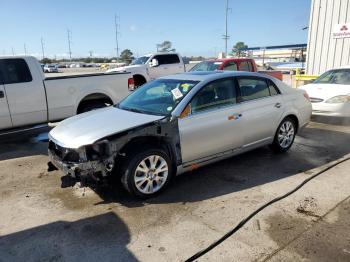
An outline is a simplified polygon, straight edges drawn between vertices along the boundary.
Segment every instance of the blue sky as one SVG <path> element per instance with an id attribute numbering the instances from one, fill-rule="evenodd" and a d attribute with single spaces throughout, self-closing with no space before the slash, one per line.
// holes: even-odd
<path id="1" fill-rule="evenodd" d="M 120 31 L 119 40 L 120 49 L 129 48 L 136 56 L 155 51 L 157 43 L 167 40 L 171 41 L 178 52 L 184 55 L 196 55 L 213 56 L 216 51 L 224 50 L 224 42 L 221 38 L 224 33 L 224 21 L 225 0 L 162 0 L 102 0 L 98 1 L 86 0 L 61 0 L 57 1 L 37 0 L 0 0 L 1 11 L 0 20 L 0 55 L 11 55 L 14 48 L 15 54 L 24 54 L 24 43 L 28 53 L 41 57 L 41 47 L 40 40 L 42 36 L 45 44 L 45 54 L 59 57 L 66 56 L 68 52 L 67 35 L 67 27 L 72 31 L 72 52 L 74 57 L 81 56 L 88 56 L 91 49 L 95 56 L 111 56 L 116 52 L 115 40 L 114 13 L 118 14 L 120 18 Z M 250 46 L 261 46 L 303 43 L 307 43 L 307 30 L 301 31 L 303 27 L 308 26 L 311 0 L 230 0 L 231 11 L 228 19 L 229 48 L 237 41 L 243 41 Z"/>

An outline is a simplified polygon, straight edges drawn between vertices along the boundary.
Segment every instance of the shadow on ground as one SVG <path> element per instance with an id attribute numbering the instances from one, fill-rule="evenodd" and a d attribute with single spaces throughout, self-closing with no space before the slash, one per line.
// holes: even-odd
<path id="1" fill-rule="evenodd" d="M 313 128 L 305 128 L 296 139 L 295 143 L 289 152 L 284 154 L 273 154 L 267 146 L 199 169 L 195 171 L 175 177 L 171 184 L 162 194 L 154 198 L 144 201 L 136 200 L 129 196 L 123 189 L 120 184 L 109 187 L 98 188 L 94 190 L 104 200 L 100 204 L 117 202 L 129 207 L 140 206 L 145 204 L 176 203 L 196 202 L 231 193 L 264 184 L 291 176 L 301 172 L 306 172 L 309 170 L 340 158 L 350 152 L 350 134 L 341 132 L 325 130 Z"/>
<path id="2" fill-rule="evenodd" d="M 48 136 L 49 129 L 45 128 L 40 130 L 39 132 L 26 132 L 10 135 L 0 136 L 0 161 L 23 157 L 38 155 L 47 155 L 47 148 Z"/>
<path id="3" fill-rule="evenodd" d="M 350 117 L 344 118 L 346 117 L 336 117 L 318 116 L 312 116 L 312 121 L 321 123 L 335 125 L 350 126 Z"/>
<path id="4" fill-rule="evenodd" d="M 59 221 L 22 231 L 0 237 L 0 261 L 98 261 L 138 261 L 128 250 L 126 246 L 130 241 L 130 235 L 127 227 L 114 213 L 110 212 L 109 213 L 72 222 L 63 221 Z"/>

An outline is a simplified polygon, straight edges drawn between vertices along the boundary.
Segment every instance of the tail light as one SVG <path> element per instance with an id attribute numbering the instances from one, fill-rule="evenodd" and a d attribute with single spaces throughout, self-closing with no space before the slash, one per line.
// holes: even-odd
<path id="1" fill-rule="evenodd" d="M 128 90 L 130 91 L 134 91 L 135 89 L 134 79 L 133 78 L 129 78 L 128 81 Z"/>
<path id="2" fill-rule="evenodd" d="M 305 90 L 303 94 L 305 98 L 309 101 L 310 101 L 310 98 L 307 92 Z"/>

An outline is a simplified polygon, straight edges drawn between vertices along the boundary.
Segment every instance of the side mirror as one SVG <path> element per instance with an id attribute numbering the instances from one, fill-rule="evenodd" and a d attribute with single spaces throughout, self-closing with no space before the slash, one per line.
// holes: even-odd
<path id="1" fill-rule="evenodd" d="M 180 119 L 184 118 L 189 115 L 191 114 L 191 104 L 189 103 L 182 112 L 179 117 Z"/>
<path id="2" fill-rule="evenodd" d="M 150 66 L 153 67 L 157 67 L 159 65 L 159 61 L 157 59 L 153 58 L 151 61 Z"/>

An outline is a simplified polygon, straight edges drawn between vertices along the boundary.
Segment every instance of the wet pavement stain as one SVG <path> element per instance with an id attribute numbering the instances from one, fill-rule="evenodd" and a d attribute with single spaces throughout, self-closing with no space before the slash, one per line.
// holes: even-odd
<path id="1" fill-rule="evenodd" d="M 347 200 L 338 206 L 333 212 L 337 212 L 337 220 L 331 222 L 327 221 L 327 216 L 316 223 L 303 218 L 296 218 L 279 213 L 271 216 L 266 221 L 270 226 L 267 231 L 272 240 L 276 242 L 280 248 L 297 254 L 302 258 L 312 261 L 350 261 L 350 200 Z M 283 261 L 289 261 L 288 259 Z"/>

